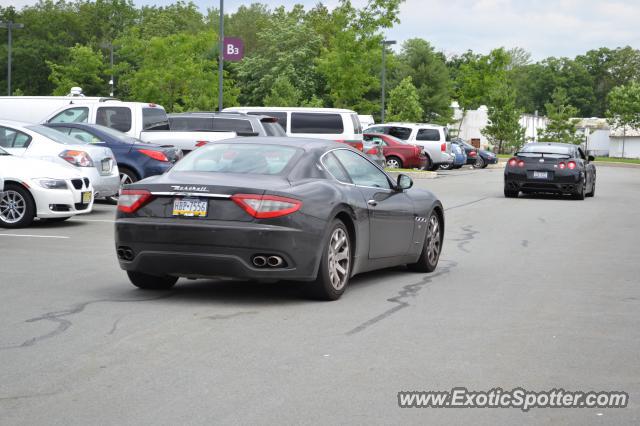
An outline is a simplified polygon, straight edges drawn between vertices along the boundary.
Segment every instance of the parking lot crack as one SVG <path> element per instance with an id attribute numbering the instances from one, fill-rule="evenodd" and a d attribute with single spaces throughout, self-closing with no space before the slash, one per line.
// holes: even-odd
<path id="1" fill-rule="evenodd" d="M 17 345 L 0 346 L 0 350 L 4 350 L 29 347 L 37 344 L 45 340 L 52 338 L 61 334 L 70 328 L 73 324 L 67 317 L 78 314 L 84 311 L 87 306 L 99 303 L 129 303 L 151 301 L 166 298 L 172 296 L 171 292 L 158 297 L 142 299 L 102 299 L 91 301 L 83 302 L 75 305 L 70 308 L 64 310 L 49 312 L 39 316 L 25 320 L 28 324 L 43 321 L 48 321 L 58 324 L 55 329 L 47 333 L 30 338 Z M 112 328 L 113 333 L 119 320 L 118 319 Z"/>
<path id="2" fill-rule="evenodd" d="M 423 288 L 432 282 L 435 278 L 448 273 L 457 266 L 457 262 L 453 261 L 444 261 L 442 259 L 440 263 L 446 262 L 446 266 L 439 266 L 437 272 L 425 276 L 420 281 L 403 286 L 395 296 L 387 299 L 387 301 L 396 304 L 384 312 L 360 324 L 346 333 L 348 335 L 353 335 L 361 332 L 379 322 L 390 317 L 397 312 L 405 308 L 410 306 L 409 300 L 416 297 Z"/>
<path id="3" fill-rule="evenodd" d="M 204 316 L 205 319 L 218 320 L 222 320 L 229 319 L 240 316 L 249 315 L 254 315 L 259 313 L 256 311 L 239 311 L 241 312 L 237 312 L 228 314 L 218 314 L 205 317 Z"/>
<path id="4" fill-rule="evenodd" d="M 460 228 L 464 231 L 461 238 L 451 240 L 457 242 L 457 246 L 460 250 L 470 254 L 470 251 L 466 247 L 467 244 L 472 241 L 479 232 L 472 229 L 474 227 L 471 225 L 467 225 Z"/>

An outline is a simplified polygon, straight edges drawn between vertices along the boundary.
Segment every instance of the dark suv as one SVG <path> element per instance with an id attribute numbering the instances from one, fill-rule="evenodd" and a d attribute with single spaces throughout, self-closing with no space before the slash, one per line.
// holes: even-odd
<path id="1" fill-rule="evenodd" d="M 211 131 L 234 132 L 239 136 L 275 136 L 282 137 L 286 136 L 286 132 L 278 122 L 277 118 L 269 116 L 255 115 L 249 115 L 242 113 L 225 112 L 221 113 L 215 112 L 189 112 L 187 113 L 176 113 L 168 115 L 170 129 L 178 131 Z"/>

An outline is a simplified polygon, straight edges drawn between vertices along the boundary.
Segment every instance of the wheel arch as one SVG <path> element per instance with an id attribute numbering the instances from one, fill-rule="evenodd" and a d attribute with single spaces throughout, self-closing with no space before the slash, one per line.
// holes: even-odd
<path id="1" fill-rule="evenodd" d="M 30 198 L 33 204 L 34 208 L 34 217 L 38 217 L 38 206 L 29 186 L 25 183 L 20 180 L 13 178 L 4 178 L 4 190 L 6 191 L 8 184 L 13 184 L 22 187 L 26 192 Z"/>

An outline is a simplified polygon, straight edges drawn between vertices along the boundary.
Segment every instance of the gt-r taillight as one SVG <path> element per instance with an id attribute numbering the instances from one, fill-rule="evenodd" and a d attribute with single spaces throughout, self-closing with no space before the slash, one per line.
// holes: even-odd
<path id="1" fill-rule="evenodd" d="M 574 161 L 570 161 L 567 163 L 567 167 L 571 170 L 575 169 L 576 167 L 576 163 Z"/>
<path id="2" fill-rule="evenodd" d="M 65 150 L 59 154 L 59 157 L 63 159 L 73 165 L 79 167 L 93 167 L 94 164 L 91 158 L 87 152 L 76 150 Z"/>
<path id="3" fill-rule="evenodd" d="M 139 209 L 152 199 L 152 195 L 149 191 L 145 190 L 136 190 L 122 189 L 119 195 L 117 207 L 119 211 L 126 213 L 133 213 Z"/>
<path id="4" fill-rule="evenodd" d="M 564 170 L 567 166 L 564 162 L 560 162 L 558 165 L 559 169 Z"/>
<path id="5" fill-rule="evenodd" d="M 515 158 L 511 158 L 508 162 L 508 166 L 511 167 L 516 167 L 518 162 L 519 161 Z"/>
<path id="6" fill-rule="evenodd" d="M 523 168 L 525 164 L 526 163 L 522 160 L 520 160 L 517 162 L 517 166 L 521 168 Z"/>
<path id="7" fill-rule="evenodd" d="M 290 198 L 271 195 L 249 194 L 235 194 L 230 199 L 246 211 L 247 213 L 256 218 L 273 218 L 287 215 L 299 210 L 302 206 L 302 202 L 298 200 Z"/>

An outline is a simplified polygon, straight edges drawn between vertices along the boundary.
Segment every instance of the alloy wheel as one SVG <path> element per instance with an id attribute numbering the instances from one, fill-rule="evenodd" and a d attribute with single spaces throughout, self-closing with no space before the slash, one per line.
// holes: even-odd
<path id="1" fill-rule="evenodd" d="M 400 164 L 399 164 L 398 160 L 397 160 L 393 158 L 386 160 L 386 164 L 388 168 L 396 169 L 401 168 Z"/>
<path id="2" fill-rule="evenodd" d="M 438 219 L 434 213 L 430 218 L 428 226 L 427 235 L 427 255 L 428 259 L 431 264 L 435 264 L 437 263 L 441 248 L 441 237 L 440 224 Z"/>
<path id="3" fill-rule="evenodd" d="M 348 236 L 342 228 L 337 228 L 332 233 L 328 249 L 328 259 L 329 277 L 332 285 L 335 290 L 340 290 L 346 285 L 350 268 L 350 244 Z"/>
<path id="4" fill-rule="evenodd" d="M 9 190 L 4 192 L 3 196 L 0 199 L 0 220 L 6 223 L 11 224 L 17 223 L 25 216 L 27 209 L 27 203 L 23 196 L 19 193 L 13 190 Z"/>

